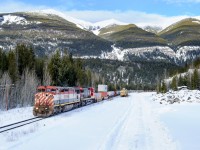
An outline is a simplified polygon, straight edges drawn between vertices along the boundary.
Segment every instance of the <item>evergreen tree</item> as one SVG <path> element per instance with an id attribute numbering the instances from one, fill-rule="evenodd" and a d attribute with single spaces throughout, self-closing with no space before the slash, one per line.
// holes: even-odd
<path id="1" fill-rule="evenodd" d="M 197 89 L 197 88 L 199 84 L 199 78 L 197 69 L 195 69 L 192 76 L 191 82 L 191 86 L 192 90 Z"/>
<path id="2" fill-rule="evenodd" d="M 9 51 L 8 56 L 8 72 L 12 81 L 12 83 L 15 83 L 17 81 L 18 75 L 17 68 L 16 57 L 14 51 Z"/>
<path id="3" fill-rule="evenodd" d="M 69 70 L 68 75 L 69 73 L 68 80 L 68 85 L 71 86 L 75 86 L 77 82 L 78 78 L 77 80 L 77 76 L 76 71 L 73 65 L 71 65 L 69 66 Z"/>
<path id="4" fill-rule="evenodd" d="M 187 86 L 188 84 L 188 76 L 185 75 L 182 79 L 183 81 L 183 86 Z"/>
<path id="5" fill-rule="evenodd" d="M 183 79 L 181 75 L 180 75 L 178 79 L 178 86 L 183 86 Z"/>
<path id="6" fill-rule="evenodd" d="M 188 89 L 192 89 L 192 75 L 189 73 L 187 76 L 187 85 Z"/>
<path id="7" fill-rule="evenodd" d="M 41 85 L 43 82 L 44 71 L 45 65 L 45 60 L 42 58 L 38 58 L 36 59 L 35 60 L 35 72 L 37 76 L 40 81 Z"/>
<path id="8" fill-rule="evenodd" d="M 165 83 L 166 82 L 162 81 L 161 90 L 162 93 L 166 93 L 167 92 L 167 88 Z"/>
<path id="9" fill-rule="evenodd" d="M 23 71 L 27 68 L 27 69 L 32 70 L 34 68 L 35 60 L 35 56 L 34 52 L 32 48 L 28 48 L 26 45 L 22 44 L 19 44 L 17 45 L 15 51 L 16 49 L 17 63 L 18 67 L 19 75 L 22 75 Z"/>
<path id="10" fill-rule="evenodd" d="M 81 59 L 78 58 L 76 61 L 76 66 L 75 64 L 76 69 L 77 81 L 77 85 L 82 86 L 84 85 L 84 76 L 83 65 Z"/>
<path id="11" fill-rule="evenodd" d="M 2 74 L 6 71 L 8 70 L 8 60 L 7 55 L 5 51 L 0 51 L 0 67 L 2 68 L 0 68 L 2 72 Z"/>
<path id="12" fill-rule="evenodd" d="M 68 56 L 66 54 L 62 57 L 61 62 L 61 67 L 59 71 L 60 71 L 59 75 L 60 73 L 60 80 L 63 82 L 61 82 L 63 86 L 64 84 L 64 86 L 68 85 L 70 73 L 69 75 L 69 69 L 71 64 Z"/>
<path id="13" fill-rule="evenodd" d="M 48 68 L 52 81 L 52 85 L 61 85 L 60 76 L 61 78 L 60 74 L 61 62 L 60 54 L 58 50 L 57 50 L 55 54 L 51 57 L 50 62 L 48 66 Z"/>
<path id="14" fill-rule="evenodd" d="M 161 80 L 159 83 L 159 88 L 158 86 L 159 92 L 160 94 L 162 91 L 161 84 Z"/>
<path id="15" fill-rule="evenodd" d="M 177 77 L 175 77 L 177 76 L 173 77 L 171 85 L 171 90 L 172 88 L 175 92 L 177 89 Z"/>
<path id="16" fill-rule="evenodd" d="M 89 70 L 87 70 L 87 75 L 88 81 L 87 86 L 92 86 L 92 78 L 91 71 Z"/>
<path id="17" fill-rule="evenodd" d="M 27 55 L 29 56 L 28 61 L 28 69 L 31 70 L 33 69 L 35 65 L 35 60 L 36 62 L 35 58 L 35 54 L 34 51 L 32 47 L 29 47 L 28 50 L 27 54 L 28 53 Z"/>

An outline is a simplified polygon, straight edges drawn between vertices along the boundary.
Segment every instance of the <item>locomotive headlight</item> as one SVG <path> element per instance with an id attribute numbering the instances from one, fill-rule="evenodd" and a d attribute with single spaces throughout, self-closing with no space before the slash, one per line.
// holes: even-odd
<path id="1" fill-rule="evenodd" d="M 38 110 L 38 107 L 36 107 L 36 110 Z"/>
<path id="2" fill-rule="evenodd" d="M 46 108 L 45 108 L 46 110 L 48 109 Z"/>

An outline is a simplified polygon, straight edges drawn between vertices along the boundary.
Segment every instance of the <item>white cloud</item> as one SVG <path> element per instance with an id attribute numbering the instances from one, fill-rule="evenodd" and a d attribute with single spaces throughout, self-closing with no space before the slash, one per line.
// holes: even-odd
<path id="1" fill-rule="evenodd" d="M 144 12 L 132 11 L 82 11 L 72 10 L 74 11 L 63 12 L 67 15 L 84 20 L 94 22 L 100 21 L 108 19 L 115 19 L 123 22 L 136 24 L 137 25 L 141 27 L 148 25 L 155 26 L 160 26 L 164 28 L 182 19 L 190 17 L 191 16 L 174 16 L 168 17 L 170 16 L 165 16 L 157 14 L 149 14 Z M 195 16 L 195 18 L 198 18 L 198 16 Z"/>
<path id="2" fill-rule="evenodd" d="M 118 20 L 122 22 L 131 23 L 135 24 L 141 27 L 148 25 L 155 26 L 160 26 L 164 28 L 180 20 L 192 16 L 187 15 L 183 16 L 165 16 L 157 14 L 149 14 L 144 12 L 134 11 L 112 11 L 100 10 L 96 11 L 84 10 L 70 10 L 68 11 L 62 11 L 65 15 L 91 22 L 97 22 L 109 19 L 114 19 Z M 1 2 L 0 8 L 0 12 L 14 12 L 31 11 L 35 11 L 39 10 L 48 9 L 63 10 L 62 7 L 48 8 L 50 7 L 44 6 L 36 6 L 24 3 L 19 1 L 13 0 L 6 0 L 3 2 Z M 200 18 L 200 17 L 196 16 L 193 16 L 196 18 Z M 200 0 L 193 0 L 196 1 L 200 1 Z M 178 0 L 181 1 L 183 0 Z"/>
<path id="3" fill-rule="evenodd" d="M 15 12 L 30 11 L 38 9 L 40 10 L 42 9 L 46 9 L 49 7 L 44 6 L 40 5 L 42 6 L 36 6 L 29 4 L 24 3 L 20 1 L 12 0 L 4 0 L 6 1 L 2 1 L 0 5 L 0 12 L 2 13 Z"/>

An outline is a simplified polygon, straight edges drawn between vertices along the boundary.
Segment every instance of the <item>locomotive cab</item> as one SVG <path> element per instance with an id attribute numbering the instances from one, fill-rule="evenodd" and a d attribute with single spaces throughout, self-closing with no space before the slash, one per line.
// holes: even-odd
<path id="1" fill-rule="evenodd" d="M 33 115 L 36 116 L 48 117 L 49 116 L 54 113 L 53 104 L 54 106 L 53 102 L 54 96 L 58 90 L 56 87 L 50 86 L 39 86 L 37 89 L 37 93 L 35 95 L 35 102 L 33 110 Z"/>

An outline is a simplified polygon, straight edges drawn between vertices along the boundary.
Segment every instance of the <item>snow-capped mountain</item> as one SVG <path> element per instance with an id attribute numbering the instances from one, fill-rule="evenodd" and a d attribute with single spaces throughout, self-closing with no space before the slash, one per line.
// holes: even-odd
<path id="1" fill-rule="evenodd" d="M 114 19 L 105 20 L 94 23 L 86 21 L 79 19 L 77 19 L 67 15 L 67 14 L 51 9 L 45 9 L 47 10 L 33 11 L 32 13 L 40 15 L 43 14 L 43 15 L 47 15 L 51 14 L 52 15 L 56 15 L 65 19 L 75 24 L 76 24 L 76 26 L 80 28 L 85 30 L 92 31 L 94 34 L 98 35 L 100 29 L 110 25 L 116 24 L 119 25 L 125 25 L 129 23 L 125 23 Z"/>
<path id="2" fill-rule="evenodd" d="M 76 24 L 76 26 L 82 29 L 89 29 L 92 25 L 92 23 L 90 22 L 85 21 L 78 19 L 75 18 L 67 15 L 66 14 L 59 11 L 57 11 L 53 9 L 44 9 L 46 10 L 42 10 L 29 12 L 26 13 L 31 13 L 37 15 L 42 15 L 46 16 L 51 15 L 55 15 L 61 17 L 66 20 L 75 24 Z"/>
<path id="3" fill-rule="evenodd" d="M 36 51 L 36 55 L 49 55 L 57 49 L 63 50 L 66 49 L 70 52 L 73 52 L 74 55 L 78 55 L 80 56 L 84 54 L 91 55 L 101 55 L 101 51 L 111 51 L 112 49 L 111 47 L 112 43 L 101 38 L 97 36 L 90 32 L 83 30 L 79 28 L 74 24 L 63 18 L 59 16 L 45 13 L 35 12 L 23 12 L 21 13 L 14 13 L 0 14 L 0 47 L 5 50 L 9 50 L 15 48 L 18 43 L 22 43 L 33 46 Z"/>
<path id="4" fill-rule="evenodd" d="M 161 31 L 162 31 L 162 27 L 156 26 L 146 26 L 142 28 L 146 31 L 149 32 L 151 32 L 157 34 Z"/>
<path id="5" fill-rule="evenodd" d="M 61 12 L 53 10 L 44 10 L 38 11 L 0 14 L 0 48 L 6 50 L 13 49 L 19 43 L 24 43 L 28 45 L 32 45 L 36 50 L 38 55 L 49 55 L 57 49 L 63 50 L 66 49 L 78 57 L 89 58 L 94 58 L 98 57 L 104 59 L 113 59 L 134 61 L 135 60 L 150 60 L 174 62 L 179 63 L 183 63 L 189 60 L 192 60 L 200 56 L 200 21 L 196 19 L 186 19 L 170 26 L 159 33 L 155 34 L 145 30 L 154 30 L 157 31 L 161 29 L 156 27 L 154 28 L 149 26 L 144 30 L 141 28 L 135 25 L 122 22 L 112 19 L 94 23 L 85 21 L 71 17 Z"/>

